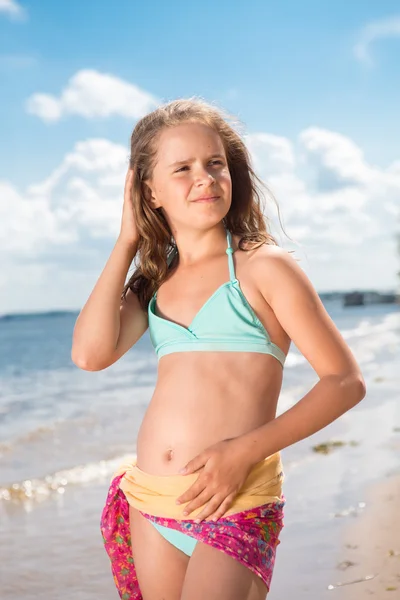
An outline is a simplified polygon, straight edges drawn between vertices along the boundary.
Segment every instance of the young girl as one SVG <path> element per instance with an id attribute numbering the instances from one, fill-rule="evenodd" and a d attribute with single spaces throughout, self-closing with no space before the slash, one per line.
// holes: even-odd
<path id="1" fill-rule="evenodd" d="M 359 367 L 307 277 L 287 251 L 280 249 L 266 227 L 258 191 L 259 180 L 253 171 L 245 144 L 222 112 L 200 100 L 178 100 L 162 106 L 139 121 L 132 134 L 130 167 L 126 179 L 121 230 L 113 251 L 77 321 L 74 332 L 72 359 L 80 368 L 96 371 L 115 363 L 148 329 L 159 360 L 157 384 L 137 438 L 137 459 L 131 464 L 121 466 L 112 481 L 100 523 L 118 592 L 123 600 L 263 600 L 269 590 L 283 517 L 282 470 L 280 450 L 320 430 L 357 404 L 365 396 L 365 385 Z M 320 377 L 316 385 L 290 410 L 275 418 L 285 359 L 292 340 Z M 138 267 L 124 288 L 127 272 L 134 258 Z"/>

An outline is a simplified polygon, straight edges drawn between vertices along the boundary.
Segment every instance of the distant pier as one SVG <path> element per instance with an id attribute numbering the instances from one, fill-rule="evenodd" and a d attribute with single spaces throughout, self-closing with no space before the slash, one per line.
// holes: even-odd
<path id="1" fill-rule="evenodd" d="M 400 304 L 400 297 L 398 294 L 390 292 L 388 293 L 372 291 L 352 291 L 354 292 L 344 293 L 343 296 L 343 307 L 356 306 L 368 305 L 377 304 Z"/>

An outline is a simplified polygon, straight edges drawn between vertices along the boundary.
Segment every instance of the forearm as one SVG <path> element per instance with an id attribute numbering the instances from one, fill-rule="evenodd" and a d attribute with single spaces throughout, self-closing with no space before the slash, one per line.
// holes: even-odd
<path id="1" fill-rule="evenodd" d="M 318 382 L 306 395 L 291 408 L 273 420 L 244 435 L 240 438 L 249 456 L 249 460 L 255 464 L 268 456 L 310 436 L 328 425 L 357 404 L 365 395 L 365 386 L 361 377 L 350 373 L 347 377 L 336 375 L 323 376 Z"/>
<path id="2" fill-rule="evenodd" d="M 72 353 L 74 357 L 96 356 L 100 357 L 102 353 L 107 354 L 114 349 L 118 339 L 120 324 L 120 311 L 121 295 L 128 271 L 136 252 L 136 245 L 128 244 L 119 237 L 99 278 L 79 316 L 74 329 Z"/>

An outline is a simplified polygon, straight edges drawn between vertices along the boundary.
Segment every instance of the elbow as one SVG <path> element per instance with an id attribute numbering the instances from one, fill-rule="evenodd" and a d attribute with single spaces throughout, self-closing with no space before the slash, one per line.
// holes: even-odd
<path id="1" fill-rule="evenodd" d="M 366 396 L 367 390 L 365 382 L 361 374 L 360 376 L 360 380 L 359 384 L 360 390 L 360 402 Z"/>
<path id="2" fill-rule="evenodd" d="M 351 379 L 350 387 L 351 385 L 351 391 L 352 405 L 355 405 L 362 401 L 366 395 L 367 390 L 365 382 L 363 377 L 361 373 L 356 373 Z"/>
<path id="3" fill-rule="evenodd" d="M 353 371 L 355 370 L 340 373 L 332 374 L 333 379 L 335 382 L 336 392 L 343 403 L 343 407 L 347 410 L 352 408 L 362 401 L 365 396 L 367 391 L 364 379 L 360 371 Z"/>
<path id="4" fill-rule="evenodd" d="M 78 353 L 74 348 L 72 348 L 71 355 L 71 360 L 76 366 L 82 370 L 89 371 L 93 372 L 98 371 L 105 369 L 108 365 L 100 362 L 92 357 L 82 354 Z"/>

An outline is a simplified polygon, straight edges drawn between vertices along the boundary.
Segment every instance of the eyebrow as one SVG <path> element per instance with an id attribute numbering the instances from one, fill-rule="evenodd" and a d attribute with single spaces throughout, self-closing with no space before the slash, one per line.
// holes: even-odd
<path id="1" fill-rule="evenodd" d="M 179 165 L 191 163 L 195 161 L 197 159 L 193 158 L 188 158 L 190 159 L 180 160 L 182 161 L 177 161 L 169 165 L 168 167 L 174 167 Z M 217 153 L 212 155 L 207 159 L 210 160 L 214 158 L 220 158 L 224 160 L 225 160 L 225 157 L 221 154 Z"/>

